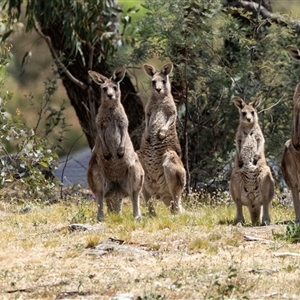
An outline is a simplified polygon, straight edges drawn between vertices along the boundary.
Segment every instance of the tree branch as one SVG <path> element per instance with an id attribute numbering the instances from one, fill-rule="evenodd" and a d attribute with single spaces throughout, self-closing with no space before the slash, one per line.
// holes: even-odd
<path id="1" fill-rule="evenodd" d="M 231 7 L 242 8 L 248 11 L 252 11 L 254 13 L 260 13 L 260 15 L 264 18 L 273 19 L 275 15 L 270 12 L 263 6 L 259 4 L 254 2 L 244 1 L 234 1 L 229 3 L 225 6 Z"/>
<path id="2" fill-rule="evenodd" d="M 254 14 L 261 15 L 263 19 L 268 19 L 272 21 L 281 25 L 287 26 L 288 22 L 281 16 L 273 13 L 269 11 L 263 6 L 259 3 L 259 4 L 254 2 L 246 1 L 234 1 L 229 3 L 224 7 L 229 7 L 242 8 L 246 10 L 246 11 L 250 11 L 254 13 Z M 298 21 L 293 20 L 289 20 L 289 24 L 292 25 L 297 33 L 300 33 L 300 22 Z"/>
<path id="3" fill-rule="evenodd" d="M 91 70 L 92 70 L 93 66 L 94 49 L 94 48 L 90 42 L 87 42 L 87 44 L 89 51 L 88 69 Z M 88 77 L 90 77 L 89 75 Z"/>
<path id="4" fill-rule="evenodd" d="M 259 114 L 266 111 L 271 109 L 275 106 L 279 104 L 283 99 L 283 97 L 286 95 L 283 95 L 276 103 L 265 109 L 259 111 L 258 114 Z"/>
<path id="5" fill-rule="evenodd" d="M 74 83 L 82 89 L 85 90 L 87 89 L 87 85 L 73 76 L 63 64 L 60 60 L 52 44 L 51 39 L 50 37 L 45 35 L 42 31 L 37 22 L 35 22 L 35 26 L 34 24 L 35 29 L 40 36 L 45 40 L 53 56 L 58 67 L 60 67 L 68 78 Z"/>

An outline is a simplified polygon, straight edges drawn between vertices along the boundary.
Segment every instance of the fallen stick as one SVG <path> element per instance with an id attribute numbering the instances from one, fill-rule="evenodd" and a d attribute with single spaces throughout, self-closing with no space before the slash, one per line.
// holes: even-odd
<path id="1" fill-rule="evenodd" d="M 258 241 L 269 242 L 273 242 L 272 240 L 268 240 L 263 238 L 253 236 L 245 235 L 244 238 L 246 241 Z"/>
<path id="2" fill-rule="evenodd" d="M 277 252 L 279 253 L 274 253 L 274 256 L 277 257 L 282 257 L 289 256 L 300 257 L 300 254 L 299 253 L 285 252 Z"/>

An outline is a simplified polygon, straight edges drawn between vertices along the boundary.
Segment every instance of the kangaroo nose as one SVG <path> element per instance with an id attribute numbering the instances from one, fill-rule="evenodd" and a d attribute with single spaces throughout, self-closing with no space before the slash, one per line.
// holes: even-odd
<path id="1" fill-rule="evenodd" d="M 110 99 L 114 96 L 112 94 L 107 94 L 107 95 Z"/>
<path id="2" fill-rule="evenodd" d="M 161 92 L 161 88 L 156 88 L 156 90 L 159 94 Z"/>

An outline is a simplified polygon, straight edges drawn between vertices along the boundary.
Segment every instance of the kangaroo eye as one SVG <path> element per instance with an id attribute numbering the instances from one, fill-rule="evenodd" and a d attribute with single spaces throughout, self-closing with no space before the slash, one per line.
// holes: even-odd
<path id="1" fill-rule="evenodd" d="M 115 92 L 117 91 L 117 87 L 115 85 L 113 88 Z"/>
<path id="2" fill-rule="evenodd" d="M 242 112 L 242 115 L 245 117 L 247 113 L 246 112 Z"/>
<path id="3" fill-rule="evenodd" d="M 152 82 L 152 85 L 155 85 L 156 83 L 156 81 L 154 79 Z"/>
<path id="4" fill-rule="evenodd" d="M 254 117 L 254 111 L 251 112 Z"/>
<path id="5" fill-rule="evenodd" d="M 103 91 L 106 92 L 107 92 L 108 88 L 107 87 L 103 87 Z"/>
<path id="6" fill-rule="evenodd" d="M 163 79 L 162 81 L 165 86 L 166 82 L 165 79 L 164 81 Z"/>

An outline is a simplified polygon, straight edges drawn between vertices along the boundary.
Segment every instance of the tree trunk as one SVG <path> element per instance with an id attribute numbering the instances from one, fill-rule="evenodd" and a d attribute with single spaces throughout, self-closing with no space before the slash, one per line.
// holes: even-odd
<path id="1" fill-rule="evenodd" d="M 41 23 L 41 30 L 45 36 L 50 38 L 52 47 L 49 47 L 53 58 L 59 66 L 63 65 L 70 74 L 80 82 L 84 83 L 84 87 L 78 85 L 66 75 L 65 69 L 59 68 L 60 73 L 60 77 L 65 88 L 71 104 L 75 111 L 83 131 L 87 139 L 89 145 L 91 149 L 94 147 L 96 134 L 97 134 L 95 119 L 100 103 L 100 90 L 99 86 L 92 84 L 88 74 L 89 67 L 83 64 L 82 60 L 79 54 L 69 58 L 66 54 L 71 53 L 71 49 L 64 48 L 64 38 L 61 32 L 61 26 L 57 23 L 53 23 L 52 25 L 44 29 Z M 143 106 L 142 102 L 127 74 L 120 85 L 121 91 L 121 100 L 129 120 L 129 134 L 132 134 L 142 123 L 144 115 Z M 100 52 L 96 50 L 101 46 L 96 44 L 93 54 L 93 58 L 92 69 L 106 76 L 111 77 L 111 71 L 103 58 L 100 63 L 96 63 Z M 82 50 L 86 61 L 89 61 L 89 56 L 91 52 L 86 45 Z M 57 62 L 56 58 L 60 52 L 64 49 L 65 56 L 65 61 Z M 134 145 L 135 149 L 139 149 L 140 135 L 135 136 Z"/>

